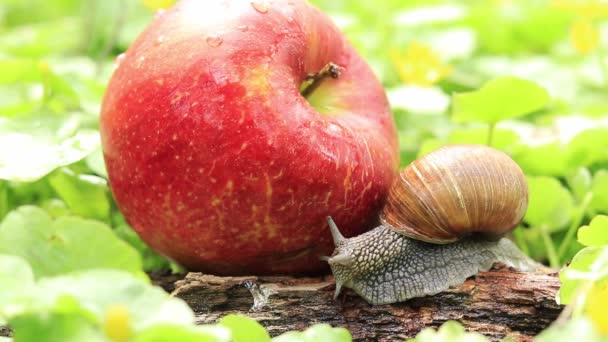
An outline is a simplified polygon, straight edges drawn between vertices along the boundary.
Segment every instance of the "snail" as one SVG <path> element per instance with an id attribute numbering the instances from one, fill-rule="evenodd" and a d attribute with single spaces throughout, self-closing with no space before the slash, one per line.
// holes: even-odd
<path id="1" fill-rule="evenodd" d="M 344 238 L 331 217 L 327 218 L 336 248 L 330 257 L 326 257 L 336 281 L 335 299 L 343 287 L 349 287 L 371 304 L 386 304 L 438 293 L 463 282 L 480 271 L 489 270 L 496 261 L 521 270 L 532 270 L 540 265 L 528 257 L 510 240 L 504 236 L 521 222 L 526 211 L 528 202 L 528 189 L 526 179 L 520 167 L 506 154 L 490 147 L 479 145 L 448 145 L 429 153 L 413 162 L 403 170 L 391 186 L 384 206 L 379 216 L 380 226 L 353 238 Z"/>

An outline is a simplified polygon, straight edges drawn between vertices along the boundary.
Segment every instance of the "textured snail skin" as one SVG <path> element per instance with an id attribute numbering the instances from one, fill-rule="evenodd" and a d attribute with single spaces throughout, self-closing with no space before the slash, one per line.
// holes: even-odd
<path id="1" fill-rule="evenodd" d="M 333 254 L 328 260 L 336 281 L 336 298 L 344 286 L 352 289 L 369 303 L 374 305 L 393 303 L 427 295 L 432 295 L 448 289 L 449 287 L 461 284 L 469 277 L 481 271 L 490 269 L 495 262 L 500 262 L 523 271 L 535 269 L 540 266 L 525 255 L 509 240 L 505 238 L 492 241 L 469 237 L 450 244 L 433 244 L 408 238 L 382 225 L 372 230 L 356 237 L 339 241 Z"/>

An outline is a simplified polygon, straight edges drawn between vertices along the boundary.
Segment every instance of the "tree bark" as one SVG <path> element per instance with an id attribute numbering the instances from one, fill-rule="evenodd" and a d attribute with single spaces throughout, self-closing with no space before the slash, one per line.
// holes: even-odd
<path id="1" fill-rule="evenodd" d="M 399 340 L 414 336 L 425 327 L 437 327 L 448 320 L 456 320 L 462 323 L 468 331 L 480 332 L 495 341 L 508 336 L 517 341 L 529 341 L 559 316 L 561 308 L 555 301 L 555 295 L 560 286 L 556 273 L 523 273 L 504 267 L 499 267 L 470 278 L 462 285 L 436 295 L 388 305 L 371 306 L 351 291 L 345 291 L 336 302 L 333 298 L 334 283 L 330 276 L 314 278 L 272 277 L 219 277 L 190 272 L 185 278 L 165 287 L 173 290 L 172 294 L 185 300 L 196 311 L 198 324 L 213 323 L 226 314 L 233 313 L 244 314 L 257 320 L 274 336 L 290 330 L 302 330 L 315 323 L 326 323 L 347 328 L 356 340 L 388 341 Z"/>

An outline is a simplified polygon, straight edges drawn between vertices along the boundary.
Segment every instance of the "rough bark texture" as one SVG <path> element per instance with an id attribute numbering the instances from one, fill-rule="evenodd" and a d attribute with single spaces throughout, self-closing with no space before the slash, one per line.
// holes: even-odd
<path id="1" fill-rule="evenodd" d="M 273 336 L 289 330 L 302 330 L 315 323 L 327 323 L 349 329 L 355 340 L 376 341 L 392 341 L 414 336 L 424 327 L 436 327 L 450 319 L 459 321 L 470 331 L 477 331 L 496 341 L 508 336 L 517 341 L 529 341 L 556 318 L 562 309 L 553 300 L 559 287 L 559 281 L 555 273 L 520 273 L 504 267 L 480 273 L 462 285 L 434 296 L 414 299 L 402 303 L 374 306 L 369 305 L 351 291 L 344 291 L 337 302 L 333 300 L 333 281 L 332 277 L 312 278 L 272 277 L 219 277 L 197 273 L 190 273 L 183 277 L 172 275 L 151 274 L 154 283 L 186 301 L 196 311 L 198 323 L 212 323 L 228 313 L 238 313 L 247 315 L 257 320 L 267 328 Z M 0 327 L 0 336 L 10 336 L 10 330 Z"/>
<path id="2" fill-rule="evenodd" d="M 367 304 L 353 292 L 347 291 L 341 295 L 338 302 L 333 300 L 333 281 L 332 277 L 318 278 L 267 277 L 219 277 L 190 272 L 183 280 L 176 281 L 173 294 L 187 301 L 197 314 L 198 323 L 212 323 L 228 313 L 238 313 L 245 314 L 257 320 L 267 328 L 273 336 L 289 330 L 301 330 L 315 323 L 328 323 L 334 326 L 341 326 L 350 330 L 355 340 L 392 341 L 414 336 L 425 327 L 436 327 L 450 319 L 459 321 L 470 331 L 477 331 L 496 341 L 508 336 L 517 341 L 528 341 L 556 318 L 561 310 L 554 300 L 560 282 L 555 273 L 521 273 L 504 267 L 480 273 L 460 286 L 434 296 L 413 299 L 406 302 L 389 305 L 372 306 Z"/>

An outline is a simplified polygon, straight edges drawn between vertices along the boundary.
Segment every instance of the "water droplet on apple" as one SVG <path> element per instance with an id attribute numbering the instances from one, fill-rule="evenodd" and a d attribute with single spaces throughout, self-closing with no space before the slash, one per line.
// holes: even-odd
<path id="1" fill-rule="evenodd" d="M 223 42 L 223 38 L 217 35 L 208 35 L 206 39 L 207 44 L 212 47 L 216 47 L 220 46 Z"/>
<path id="2" fill-rule="evenodd" d="M 155 18 L 159 18 L 160 17 L 164 14 L 166 10 L 164 9 L 159 9 L 157 10 L 156 10 L 155 14 Z"/>
<path id="3" fill-rule="evenodd" d="M 245 25 L 240 25 L 236 28 L 243 32 L 245 32 L 249 30 L 249 26 Z"/>
<path id="4" fill-rule="evenodd" d="M 162 35 L 158 36 L 154 43 L 155 46 L 160 46 L 158 45 L 162 44 L 165 39 L 166 38 Z"/>
<path id="5" fill-rule="evenodd" d="M 254 9 L 260 13 L 264 14 L 268 12 L 269 8 L 269 4 L 264 1 L 252 1 L 251 4 Z"/>
<path id="6" fill-rule="evenodd" d="M 114 69 L 116 69 L 120 67 L 120 65 L 124 59 L 125 59 L 126 55 L 125 53 L 121 53 L 115 58 L 114 63 Z"/>

